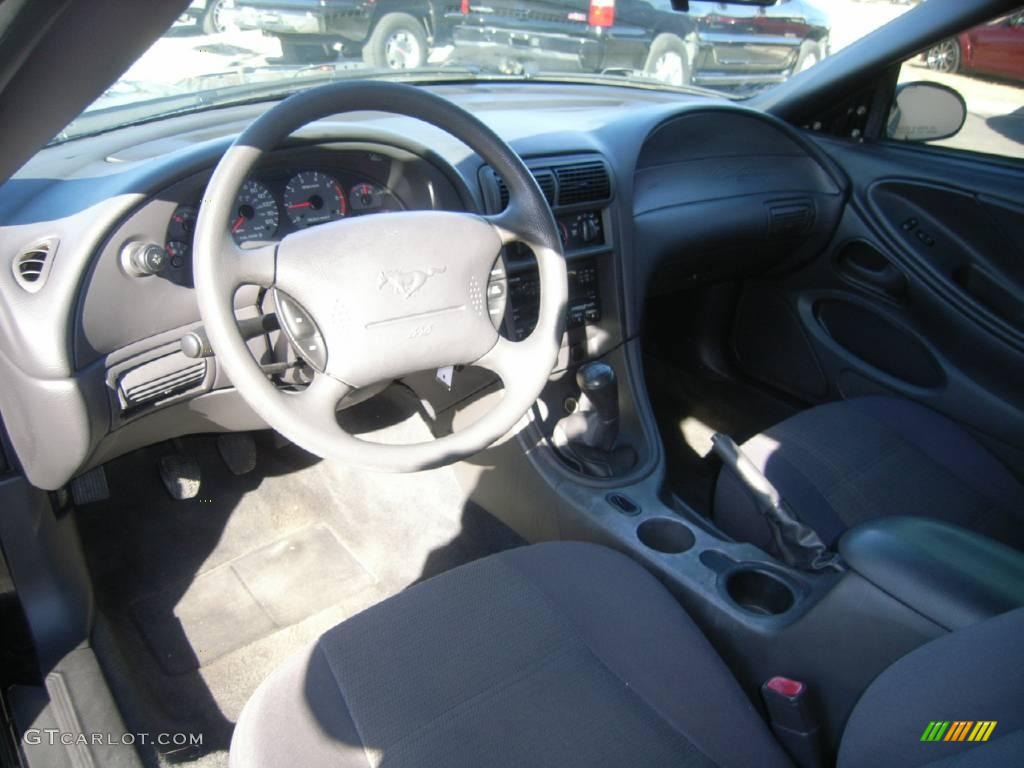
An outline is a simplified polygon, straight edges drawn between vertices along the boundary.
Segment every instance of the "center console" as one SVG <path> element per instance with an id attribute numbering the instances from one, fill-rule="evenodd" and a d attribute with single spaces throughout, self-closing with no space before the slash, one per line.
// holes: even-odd
<path id="1" fill-rule="evenodd" d="M 607 328 L 600 332 L 607 316 L 614 322 L 614 259 L 616 240 L 611 211 L 613 188 L 611 173 L 604 159 L 597 155 L 584 154 L 528 160 L 528 165 L 553 211 L 566 256 L 569 288 L 566 352 L 558 367 L 562 368 L 602 355 L 618 342 Z M 497 265 L 488 288 L 491 310 L 501 309 L 504 315 L 503 332 L 512 340 L 522 340 L 532 332 L 536 323 L 540 294 L 539 278 L 534 257 L 525 245 L 516 243 L 505 248 L 501 265 Z M 487 213 L 499 213 L 508 203 L 508 192 L 505 183 L 488 167 L 479 173 Z"/>
<path id="2" fill-rule="evenodd" d="M 614 184 L 609 162 L 598 154 L 577 154 L 527 159 L 527 164 L 551 207 L 566 257 L 568 285 L 566 331 L 559 360 L 537 407 L 536 422 L 542 424 L 543 437 L 564 467 L 578 479 L 612 480 L 630 473 L 644 456 L 651 457 L 635 407 L 624 352 L 618 279 L 620 241 L 616 227 Z M 532 333 L 537 321 L 541 288 L 535 258 L 527 246 L 516 243 L 505 248 L 500 261 L 495 265 L 487 291 L 492 318 L 502 318 L 501 329 L 507 338 L 520 342 Z M 508 204 L 507 186 L 490 168 L 483 168 L 479 174 L 487 213 L 498 213 Z"/>

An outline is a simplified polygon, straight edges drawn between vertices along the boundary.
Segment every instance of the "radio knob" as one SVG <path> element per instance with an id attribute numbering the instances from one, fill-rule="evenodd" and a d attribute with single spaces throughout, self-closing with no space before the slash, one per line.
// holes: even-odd
<path id="1" fill-rule="evenodd" d="M 581 223 L 580 230 L 583 241 L 588 243 L 594 241 L 599 234 L 598 223 L 593 215 L 588 215 L 582 218 Z"/>

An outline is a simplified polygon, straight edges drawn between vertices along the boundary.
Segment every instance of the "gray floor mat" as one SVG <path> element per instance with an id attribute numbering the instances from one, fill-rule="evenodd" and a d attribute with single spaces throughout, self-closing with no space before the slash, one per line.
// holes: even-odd
<path id="1" fill-rule="evenodd" d="M 164 671 L 172 675 L 189 672 L 282 628 L 294 624 L 371 586 L 375 580 L 350 554 L 327 525 L 317 524 L 301 530 L 202 574 L 183 589 L 165 590 L 138 601 L 132 611 L 136 624 Z"/>
<path id="2" fill-rule="evenodd" d="M 213 438 L 186 438 L 185 445 L 202 464 L 203 486 L 196 499 L 172 502 L 160 482 L 155 463 L 167 446 L 141 450 L 107 465 L 112 499 L 78 509 L 77 519 L 93 581 L 100 614 L 92 642 L 131 730 L 152 733 L 202 733 L 202 747 L 142 755 L 148 765 L 224 766 L 234 720 L 257 685 L 291 654 L 336 624 L 421 579 L 521 542 L 516 535 L 467 499 L 450 469 L 407 475 L 376 474 L 316 459 L 295 448 L 272 449 L 269 433 L 260 437 L 256 471 L 236 477 L 222 463 Z M 425 424 L 401 408 L 390 414 L 379 406 L 366 410 L 373 439 L 403 442 L 427 438 Z"/>

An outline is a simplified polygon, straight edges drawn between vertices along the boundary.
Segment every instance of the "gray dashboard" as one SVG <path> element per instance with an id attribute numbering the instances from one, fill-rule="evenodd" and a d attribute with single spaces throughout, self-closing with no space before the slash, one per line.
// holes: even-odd
<path id="1" fill-rule="evenodd" d="M 146 365 L 174 377 L 179 338 L 199 322 L 186 258 L 158 276 L 130 277 L 120 265 L 120 251 L 128 241 L 187 242 L 174 217 L 200 203 L 207 178 L 233 137 L 269 104 L 208 111 L 124 129 L 44 149 L 0 189 L 0 376 L 0 410 L 21 464 L 33 485 L 56 489 L 84 469 L 139 446 L 190 432 L 258 428 L 262 425 L 217 370 L 214 356 L 189 369 L 196 385 L 138 411 L 126 410 L 121 379 L 136 365 Z M 765 200 L 811 200 L 812 224 L 788 238 L 786 253 L 813 248 L 834 227 L 844 196 L 844 181 L 815 148 L 777 120 L 725 102 L 626 88 L 520 83 L 516 84 L 436 87 L 436 91 L 485 121 L 536 168 L 555 169 L 575 161 L 605 166 L 613 194 L 599 201 L 559 201 L 555 216 L 569 225 L 588 215 L 603 223 L 603 242 L 568 255 L 588 258 L 587 273 L 595 272 L 603 308 L 576 338 L 577 356 L 561 360 L 562 366 L 604 354 L 637 334 L 648 281 L 662 262 L 686 262 L 688 233 L 712 238 L 715 227 L 726 244 L 739 210 L 763 224 Z M 289 215 L 281 202 L 290 178 L 313 170 L 337 181 L 346 196 L 360 183 L 382 189 L 391 207 L 484 211 L 494 208 L 480 159 L 453 138 L 417 121 L 382 113 L 353 113 L 308 125 L 266 160 L 255 175 L 278 205 L 279 220 Z M 36 284 L 27 286 L 17 271 L 26 254 L 42 250 L 45 267 Z M 260 313 L 256 291 L 237 296 L 239 317 Z M 275 340 L 269 335 L 250 342 L 257 359 L 274 357 Z M 717 249 L 693 250 L 706 265 Z M 749 266 L 740 258 L 729 265 L 738 272 Z M 699 219 L 706 233 L 693 229 Z"/>

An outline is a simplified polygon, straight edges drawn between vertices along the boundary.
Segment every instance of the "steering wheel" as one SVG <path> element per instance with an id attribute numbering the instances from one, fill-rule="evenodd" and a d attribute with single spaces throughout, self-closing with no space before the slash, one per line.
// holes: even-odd
<path id="1" fill-rule="evenodd" d="M 403 84 L 364 81 L 324 85 L 289 97 L 255 120 L 226 151 L 209 182 L 195 228 L 194 277 L 201 319 L 218 360 L 243 399 L 272 427 L 311 453 L 372 469 L 407 472 L 447 465 L 481 451 L 510 431 L 538 398 L 556 362 L 563 330 L 568 290 L 565 260 L 553 215 L 533 177 L 515 152 L 479 120 L 446 100 L 421 89 Z M 296 130 L 317 119 L 358 109 L 409 116 L 440 128 L 469 146 L 507 182 L 510 203 L 502 213 L 491 216 L 441 211 L 406 211 L 343 219 L 296 232 L 275 243 L 237 245 L 227 227 L 240 188 L 261 157 Z M 504 384 L 503 398 L 491 411 L 463 430 L 423 443 L 395 445 L 367 442 L 348 433 L 337 423 L 337 406 L 352 390 L 421 371 L 459 364 L 481 366 L 494 372 Z M 299 391 L 279 390 L 260 368 L 241 335 L 234 314 L 234 295 L 240 286 L 249 284 L 274 290 L 282 331 L 315 374 L 309 386 Z M 499 335 L 489 316 L 486 295 L 490 273 L 504 245 L 513 242 L 525 243 L 536 256 L 541 286 L 537 328 L 524 341 L 512 342 Z"/>

